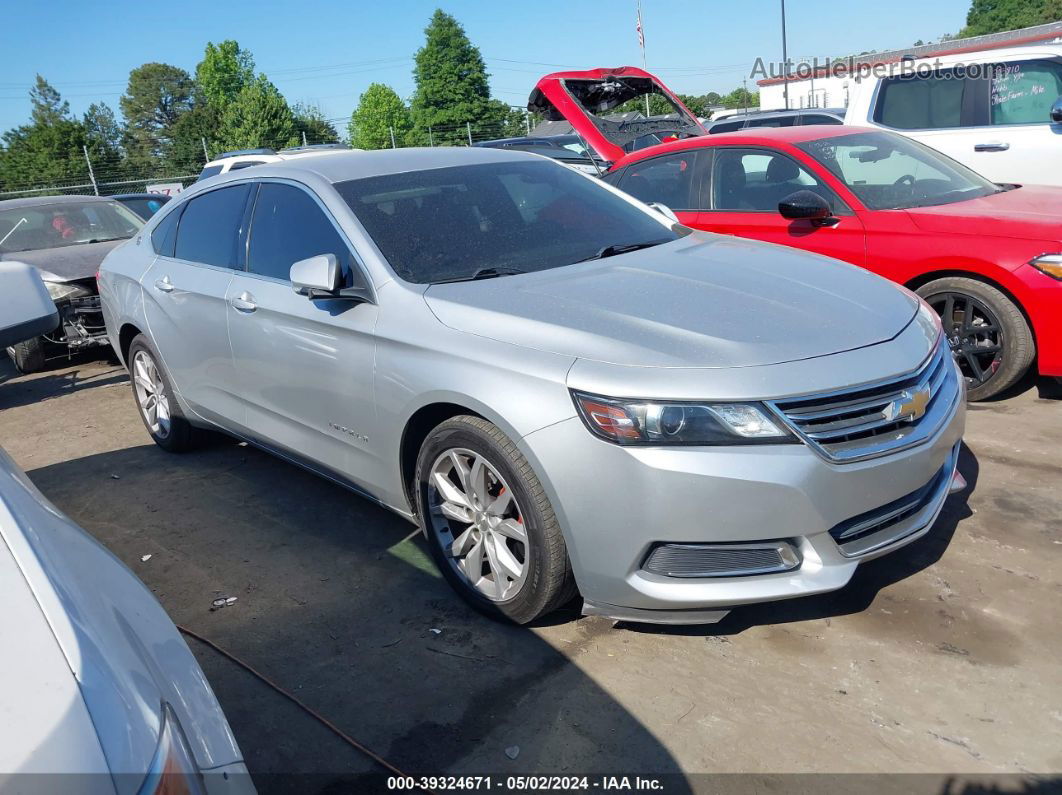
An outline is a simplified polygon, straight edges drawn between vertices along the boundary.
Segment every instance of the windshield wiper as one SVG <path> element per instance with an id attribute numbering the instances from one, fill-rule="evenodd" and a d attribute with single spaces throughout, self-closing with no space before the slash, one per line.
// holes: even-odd
<path id="1" fill-rule="evenodd" d="M 658 239 L 639 243 L 619 244 L 613 244 L 604 246 L 594 254 L 585 258 L 575 261 L 578 262 L 584 262 L 602 259 L 613 256 L 651 247 L 665 243 L 670 242 L 670 239 Z"/>
<path id="2" fill-rule="evenodd" d="M 449 283 L 479 280 L 526 273 L 526 271 L 520 269 L 508 267 L 496 267 L 492 266 L 482 268 L 469 275 L 433 280 L 433 284 Z"/>

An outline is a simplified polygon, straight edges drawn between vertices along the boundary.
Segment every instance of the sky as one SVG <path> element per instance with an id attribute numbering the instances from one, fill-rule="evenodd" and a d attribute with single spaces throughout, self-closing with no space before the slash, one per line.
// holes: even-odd
<path id="1" fill-rule="evenodd" d="M 423 30 L 436 6 L 456 16 L 486 60 L 494 97 L 522 107 L 538 78 L 551 71 L 641 64 L 636 29 L 636 0 L 538 0 L 506 3 L 495 0 L 406 0 L 281 3 L 264 0 L 184 0 L 173 2 L 59 0 L 11 4 L 5 11 L 0 41 L 0 131 L 29 121 L 28 91 L 39 72 L 54 85 L 79 115 L 94 101 L 104 101 L 116 111 L 131 68 L 154 60 L 194 71 L 207 41 L 237 40 L 288 99 L 317 105 L 343 131 L 362 91 L 372 82 L 385 82 L 405 98 L 413 94 L 413 56 L 424 40 Z M 647 67 L 680 94 L 728 93 L 748 77 L 755 60 L 781 61 L 780 0 L 641 0 Z M 810 3 L 789 1 L 786 17 L 790 58 L 797 59 L 898 48 L 960 30 L 971 0 L 892 0 L 888 3 Z"/>

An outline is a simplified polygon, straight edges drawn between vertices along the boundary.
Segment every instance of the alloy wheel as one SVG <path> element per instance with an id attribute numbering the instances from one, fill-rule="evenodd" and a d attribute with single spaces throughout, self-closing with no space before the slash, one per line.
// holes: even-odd
<path id="1" fill-rule="evenodd" d="M 985 303 L 969 295 L 955 292 L 944 292 L 929 296 L 926 300 L 941 317 L 943 328 L 952 353 L 959 365 L 970 389 L 988 382 L 1000 368 L 1003 362 L 1004 338 L 1001 322 Z"/>
<path id="2" fill-rule="evenodd" d="M 462 448 L 452 448 L 438 455 L 430 470 L 428 484 L 428 510 L 430 527 L 436 535 L 449 562 L 461 579 L 491 601 L 501 602 L 514 598 L 526 580 L 528 569 L 528 537 L 521 510 L 513 493 L 498 470 L 481 454 Z"/>
<path id="3" fill-rule="evenodd" d="M 135 391 L 140 410 L 151 433 L 163 439 L 169 436 L 171 425 L 171 416 L 169 402 L 159 370 L 151 355 L 143 350 L 138 350 L 133 357 L 132 373 Z"/>

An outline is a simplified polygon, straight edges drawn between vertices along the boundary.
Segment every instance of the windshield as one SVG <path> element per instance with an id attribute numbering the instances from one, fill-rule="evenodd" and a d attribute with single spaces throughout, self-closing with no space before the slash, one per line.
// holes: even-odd
<path id="1" fill-rule="evenodd" d="M 515 161 L 461 166 L 393 174 L 338 183 L 336 187 L 398 275 L 408 282 L 429 283 L 552 269 L 594 257 L 611 246 L 617 254 L 630 245 L 670 242 L 681 234 L 598 183 L 551 161 Z"/>
<path id="2" fill-rule="evenodd" d="M 973 171 L 930 148 L 900 135 L 883 132 L 867 132 L 820 139 L 796 144 L 841 179 L 868 208 L 873 210 L 910 208 L 946 204 L 989 195 L 1002 190 Z"/>
<path id="3" fill-rule="evenodd" d="M 85 201 L 34 205 L 11 209 L 0 210 L 0 252 L 8 253 L 65 247 L 88 243 L 131 238 L 144 223 L 135 214 L 115 202 L 91 202 Z"/>

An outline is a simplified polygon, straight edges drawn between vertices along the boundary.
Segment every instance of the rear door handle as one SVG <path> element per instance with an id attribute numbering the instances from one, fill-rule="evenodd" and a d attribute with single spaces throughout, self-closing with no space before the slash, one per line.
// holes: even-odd
<path id="1" fill-rule="evenodd" d="M 1010 144 L 1003 142 L 987 142 L 987 143 L 974 144 L 974 152 L 1006 151 L 1010 148 Z"/>
<path id="2" fill-rule="evenodd" d="M 231 299 L 230 302 L 231 306 L 240 312 L 249 313 L 256 311 L 257 307 L 252 295 L 247 292 L 243 292 L 238 296 Z"/>
<path id="3" fill-rule="evenodd" d="M 174 291 L 174 286 L 167 275 L 154 282 L 154 287 L 158 290 L 167 293 Z"/>

